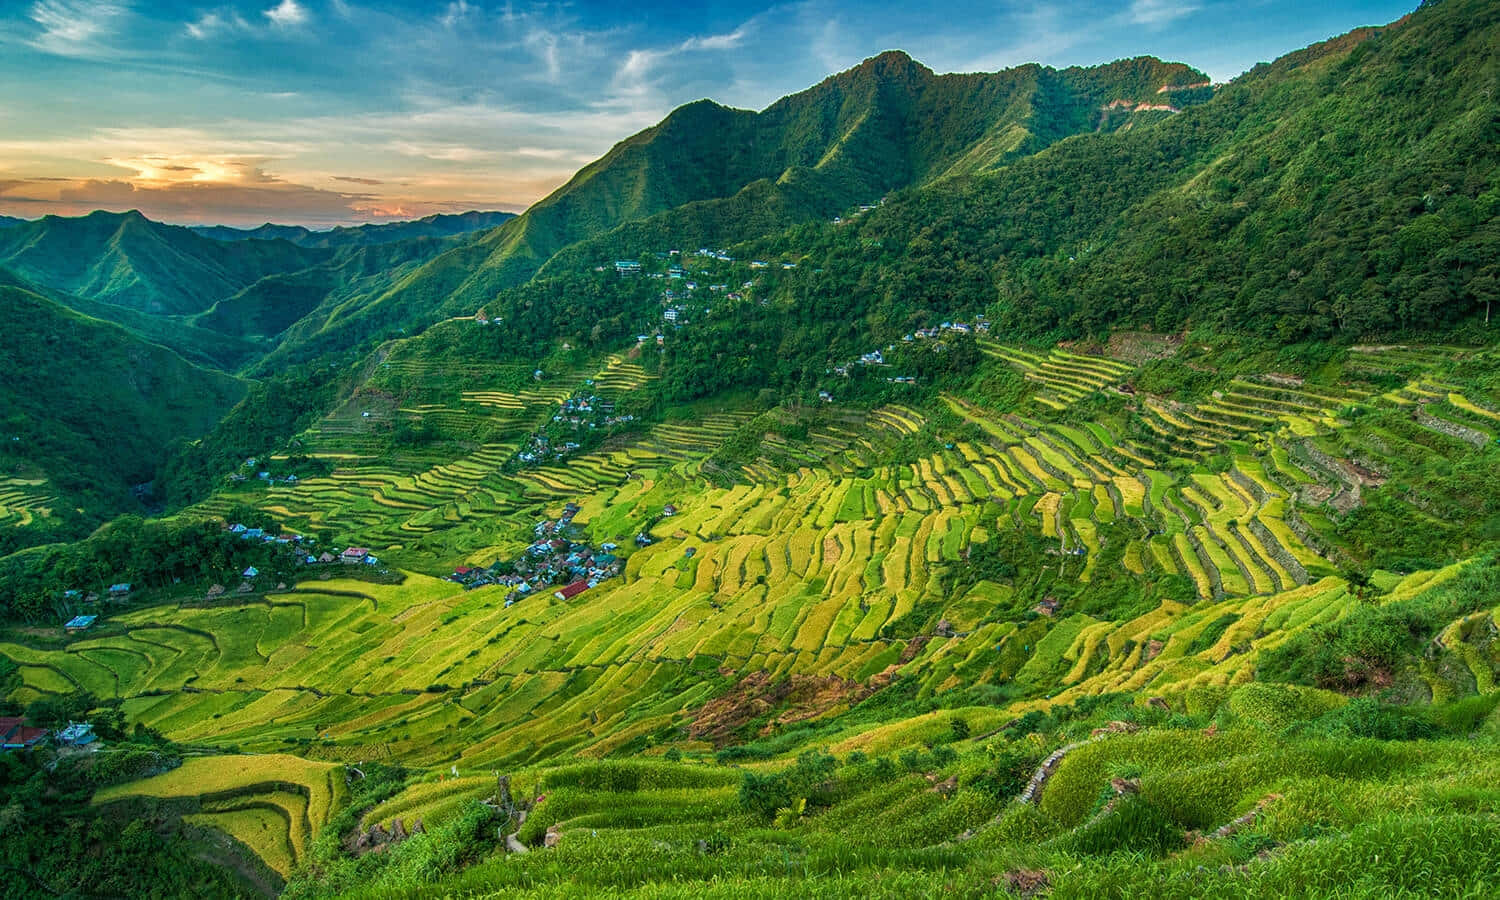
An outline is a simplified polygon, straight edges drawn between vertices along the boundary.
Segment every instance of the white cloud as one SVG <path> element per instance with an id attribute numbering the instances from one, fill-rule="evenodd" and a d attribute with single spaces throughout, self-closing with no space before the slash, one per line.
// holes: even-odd
<path id="1" fill-rule="evenodd" d="M 689 38 L 674 46 L 663 49 L 636 49 L 628 51 L 616 71 L 612 87 L 621 97 L 641 101 L 653 96 L 667 79 L 657 71 L 676 56 L 696 51 L 726 51 L 739 48 L 752 29 L 748 23 L 728 33 Z M 661 98 L 653 98 L 652 102 L 657 106 L 666 105 Z"/>
<path id="2" fill-rule="evenodd" d="M 559 53 L 559 42 L 556 33 L 537 29 L 528 33 L 525 38 L 525 43 L 527 47 L 537 54 L 545 69 L 548 81 L 556 82 L 561 74 L 561 63 Z"/>
<path id="3" fill-rule="evenodd" d="M 184 29 L 189 36 L 197 40 L 206 40 L 222 33 L 233 31 L 246 31 L 251 27 L 239 14 L 220 10 L 204 12 L 197 20 L 187 24 Z"/>
<path id="4" fill-rule="evenodd" d="M 733 49 L 741 45 L 748 33 L 747 26 L 742 26 L 729 33 L 690 38 L 685 41 L 678 48 L 683 51 L 700 50 L 724 50 Z"/>
<path id="5" fill-rule="evenodd" d="M 102 41 L 111 35 L 115 26 L 129 11 L 124 4 L 107 0 L 38 0 L 30 9 L 29 16 L 42 31 L 31 42 L 37 49 L 63 56 L 90 57 L 108 55 L 110 49 Z"/>
<path id="6" fill-rule="evenodd" d="M 1197 11 L 1201 5 L 1193 0 L 1132 0 L 1126 15 L 1129 21 L 1134 24 L 1152 27 L 1159 27 Z"/>
<path id="7" fill-rule="evenodd" d="M 419 144 L 401 141 L 390 143 L 391 149 L 403 155 L 439 161 L 464 163 L 495 159 L 498 155 L 495 151 L 460 145 Z"/>
<path id="8" fill-rule="evenodd" d="M 451 28 L 465 21 L 475 8 L 464 0 L 454 0 L 448 4 L 446 9 L 439 19 L 440 24 L 447 28 Z"/>
<path id="9" fill-rule="evenodd" d="M 295 0 L 282 0 L 278 5 L 265 11 L 264 15 L 275 25 L 279 27 L 293 27 L 305 24 L 309 18 L 308 12 Z"/>
<path id="10" fill-rule="evenodd" d="M 223 18 L 217 13 L 210 12 L 202 15 L 196 22 L 192 22 L 186 25 L 186 32 L 195 39 L 204 39 L 217 32 L 224 24 Z"/>

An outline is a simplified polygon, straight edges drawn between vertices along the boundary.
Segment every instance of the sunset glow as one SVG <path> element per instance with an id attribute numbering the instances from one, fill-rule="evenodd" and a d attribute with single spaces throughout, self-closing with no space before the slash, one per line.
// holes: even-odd
<path id="1" fill-rule="evenodd" d="M 1089 64 L 1144 52 L 1192 62 L 1221 80 L 1305 42 L 1403 13 L 1402 3 L 1326 3 L 1310 14 L 1299 4 L 1274 1 L 1256 9 L 1256 28 L 1224 29 L 1235 10 L 1195 0 L 1136 0 L 1128 4 L 958 4 L 947 17 L 892 11 L 873 17 L 853 4 L 822 0 L 773 5 L 717 1 L 690 11 L 653 5 L 450 2 L 446 4 L 301 0 L 206 3 L 117 0 L 38 0 L 14 4 L 0 22 L 0 213 L 25 217 L 136 207 L 164 221 L 256 224 L 265 220 L 330 224 L 478 208 L 520 210 L 546 194 L 617 141 L 655 122 L 676 105 L 703 97 L 755 109 L 887 48 L 899 46 L 938 71 L 992 70 L 1033 61 L 1059 66 Z"/>

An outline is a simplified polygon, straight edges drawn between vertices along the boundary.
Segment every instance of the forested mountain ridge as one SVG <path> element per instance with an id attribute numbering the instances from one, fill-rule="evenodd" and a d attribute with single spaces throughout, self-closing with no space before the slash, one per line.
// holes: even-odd
<path id="1" fill-rule="evenodd" d="M 0 480 L 32 483 L 37 507 L 51 510 L 58 536 L 76 540 L 105 518 L 139 507 L 131 499 L 131 487 L 153 478 L 164 449 L 179 439 L 194 437 L 212 428 L 244 394 L 245 385 L 231 376 L 192 364 L 170 350 L 147 341 L 117 325 L 81 314 L 0 278 L 0 309 L 7 323 L 7 340 L 0 344 L 0 363 L 7 375 L 0 383 Z M 4 550 L 15 549 L 16 522 L 6 522 Z"/>
<path id="2" fill-rule="evenodd" d="M 232 229 L 197 229 L 154 222 L 135 212 L 115 214 L 101 211 L 78 218 L 51 216 L 6 228 L 0 238 L 0 265 L 49 298 L 91 316 L 115 322 L 194 359 L 229 371 L 260 362 L 286 329 L 321 308 L 314 320 L 322 323 L 351 299 L 377 295 L 417 266 L 466 239 L 468 233 L 514 217 L 507 213 L 477 213 L 314 233 L 300 227 L 270 226 L 229 240 L 223 233 Z"/>
<path id="3" fill-rule="evenodd" d="M 368 336 L 398 325 L 419 325 L 444 315 L 475 309 L 500 290 L 524 282 L 564 247 L 620 229 L 628 233 L 671 234 L 676 240 L 721 243 L 767 234 L 880 199 L 884 193 L 962 172 L 981 171 L 1034 152 L 1067 135 L 1091 129 L 1123 127 L 1133 116 L 1108 108 L 1112 102 L 1161 103 L 1164 96 L 1188 105 L 1206 98 L 1203 88 L 1162 94 L 1161 89 L 1206 83 L 1206 76 L 1188 66 L 1143 57 L 1096 67 L 1058 70 L 1032 65 L 990 74 L 937 75 L 903 53 L 892 50 L 757 112 L 732 109 L 704 99 L 677 109 L 656 125 L 628 138 L 519 217 L 440 256 L 339 322 L 337 330 L 308 336 L 306 348 L 289 341 L 281 350 L 295 359 L 336 344 L 347 334 Z"/>
<path id="4" fill-rule="evenodd" d="M 1035 339 L 1101 337 L 1120 327 L 1143 326 L 1163 332 L 1198 327 L 1290 340 L 1445 335 L 1500 297 L 1500 105 L 1490 87 L 1500 75 L 1500 12 L 1494 4 L 1448 0 L 1385 28 L 1360 30 L 1259 67 L 1220 89 L 1213 99 L 1144 130 L 1072 137 L 989 175 L 956 178 L 898 195 L 852 224 L 801 229 L 734 247 L 735 255 L 796 258 L 798 272 L 778 278 L 776 302 L 688 332 L 667 353 L 711 378 L 685 395 L 714 390 L 712 357 L 733 351 L 753 374 L 783 372 L 771 384 L 803 384 L 861 343 L 883 342 L 960 310 L 985 311 L 1006 333 Z"/>
<path id="5" fill-rule="evenodd" d="M 446 237 L 492 228 L 514 217 L 515 213 L 492 211 L 471 211 L 457 214 L 433 214 L 419 219 L 385 223 L 368 223 L 356 226 L 342 226 L 321 230 L 268 223 L 251 229 L 222 226 L 193 226 L 193 230 L 201 235 L 219 240 L 286 240 L 304 247 L 339 248 L 350 246 L 365 246 L 420 237 Z"/>
<path id="6" fill-rule="evenodd" d="M 118 214 L 99 211 L 77 218 L 50 216 L 0 230 L 0 264 L 35 282 L 88 299 L 160 315 L 196 313 L 269 274 L 311 266 L 327 258 L 329 252 L 302 248 L 283 241 L 223 243 L 199 235 L 190 229 L 151 221 L 136 211 Z"/>

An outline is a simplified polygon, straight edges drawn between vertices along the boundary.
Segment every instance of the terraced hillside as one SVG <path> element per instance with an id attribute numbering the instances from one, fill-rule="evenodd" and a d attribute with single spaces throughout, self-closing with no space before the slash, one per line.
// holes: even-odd
<path id="1" fill-rule="evenodd" d="M 185 824 L 219 830 L 248 849 L 281 879 L 287 878 L 306 855 L 312 840 L 347 798 L 342 770 L 338 766 L 279 755 L 194 757 L 165 774 L 99 791 L 93 802 L 151 814 L 168 808 Z"/>
<path id="2" fill-rule="evenodd" d="M 492 561 L 495 554 L 509 551 L 547 504 L 623 484 L 632 473 L 703 458 L 749 416 L 745 413 L 705 411 L 702 417 L 657 424 L 632 436 L 619 437 L 558 463 L 522 467 L 515 459 L 525 437 L 557 414 L 559 404 L 574 392 L 585 389 L 609 398 L 624 398 L 648 386 L 652 380 L 639 364 L 619 355 L 538 381 L 508 365 L 475 365 L 466 370 L 398 354 L 382 363 L 364 391 L 298 436 L 293 453 L 332 464 L 329 475 L 276 485 L 252 498 L 259 507 L 309 532 L 331 528 L 341 539 L 370 546 L 437 574 L 460 560 Z M 426 427 L 453 438 L 434 449 L 391 447 L 392 426 Z M 439 380 L 462 385 L 458 391 L 397 403 L 387 389 Z M 197 507 L 202 513 L 222 514 L 245 496 L 231 492 L 221 494 Z"/>
<path id="3" fill-rule="evenodd" d="M 995 410 L 955 392 L 928 405 L 815 410 L 795 439 L 777 424 L 787 411 L 722 410 L 697 420 L 660 422 L 565 461 L 536 468 L 507 467 L 519 434 L 545 419 L 584 376 L 573 374 L 524 390 L 483 389 L 479 372 L 450 404 L 399 405 L 371 392 L 310 429 L 300 451 L 336 463 L 332 474 L 260 493 L 263 508 L 310 529 L 333 526 L 342 539 L 428 561 L 432 576 L 465 559 L 483 565 L 531 540 L 530 524 L 571 500 L 583 507 L 577 519 L 594 541 L 626 544 L 644 530 L 656 541 L 631 553 L 625 575 L 564 606 L 535 598 L 508 609 L 503 587 L 469 592 L 413 573 L 402 587 L 313 582 L 243 607 L 141 611 L 115 617 L 116 636 L 92 636 L 53 654 L 6 648 L 23 666 L 26 698 L 79 686 L 126 700 L 134 716 L 181 738 L 268 747 L 327 722 L 330 740 L 432 762 L 451 752 L 430 740 L 434 729 L 460 728 L 465 760 L 534 759 L 585 746 L 604 753 L 658 727 L 681 724 L 729 682 L 699 675 L 697 659 L 734 674 L 838 678 L 853 686 L 917 676 L 928 693 L 972 683 L 1010 684 L 1018 699 L 1147 687 L 1170 693 L 1248 673 L 1256 654 L 1227 648 L 1273 646 L 1284 634 L 1252 623 L 1333 619 L 1355 602 L 1342 572 L 1361 563 L 1334 521 L 1387 479 L 1380 471 L 1423 438 L 1456 457 L 1489 458 L 1492 440 L 1474 441 L 1492 400 L 1428 374 L 1381 394 L 1346 377 L 1334 385 L 1277 373 L 1232 375 L 1196 404 L 1121 391 L 1140 371 L 1130 363 L 1058 349 L 1047 355 L 987 344 L 994 366 L 1014 366 L 1044 387 L 1030 415 Z M 457 458 L 365 453 L 364 434 L 398 418 L 478 422 L 496 429 Z M 1346 373 L 1406 371 L 1416 360 L 1426 372 L 1469 353 L 1388 349 L 1351 353 Z M 596 389 L 627 391 L 647 382 L 640 368 L 617 357 L 583 370 Z M 1229 615 L 1243 623 L 1187 659 L 1178 659 L 1173 636 Z M 1352 408 L 1399 411 L 1410 434 L 1368 424 Z M 1121 406 L 1089 422 L 1067 410 L 1111 396 Z M 660 686 L 683 679 L 696 684 L 662 707 Z M 754 450 L 730 459 L 722 450 L 749 437 Z M 1011 569 L 985 567 L 995 555 Z M 949 633 L 931 640 L 938 619 Z"/>
<path id="4" fill-rule="evenodd" d="M 46 486 L 45 478 L 13 478 L 0 479 L 0 527 L 29 525 L 37 515 L 47 515 L 50 511 L 49 504 L 53 498 L 44 493 Z"/>
<path id="5" fill-rule="evenodd" d="M 1493 467 L 1496 398 L 1484 378 L 1491 352 L 1453 348 L 1358 348 L 1312 372 L 1226 370 L 1197 392 L 1149 393 L 1165 372 L 1197 372 L 1193 356 L 1133 363 L 1076 347 L 1041 352 L 986 342 L 974 383 L 867 408 L 735 403 L 629 428 L 556 464 L 516 466 L 516 448 L 580 389 L 623 397 L 651 385 L 639 362 L 617 355 L 539 380 L 497 367 L 462 372 L 462 388 L 393 351 L 350 402 L 299 437 L 290 452 L 331 463 L 331 473 L 250 493 L 227 491 L 202 508 L 211 511 L 248 498 L 304 530 L 323 528 L 416 566 L 401 584 L 374 584 L 330 572 L 283 590 L 234 600 L 132 609 L 61 645 L 14 639 L 0 645 L 21 680 L 11 699 L 23 703 L 84 690 L 120 701 L 128 718 L 191 745 L 355 763 L 375 760 L 464 775 L 451 783 L 414 788 L 364 815 L 362 827 L 465 822 L 496 769 L 520 771 L 569 759 L 710 752 L 768 741 L 755 758 L 788 759 L 813 746 L 855 761 L 933 744 L 962 718 L 965 754 L 1027 717 L 1057 717 L 1116 696 L 1150 710 L 1215 710 L 1260 678 L 1264 660 L 1374 608 L 1430 603 L 1489 571 L 1484 561 L 1463 561 L 1469 526 L 1490 495 L 1443 488 L 1421 467 L 1440 457 L 1449 476 Z M 469 589 L 439 578 L 451 565 L 513 557 L 570 501 L 579 537 L 622 545 L 626 571 L 564 602 L 544 590 L 518 600 L 504 585 Z M 313 824 L 310 795 L 262 784 L 227 794 L 207 790 L 183 821 L 230 833 L 280 875 L 296 877 Z M 1494 691 L 1496 610 L 1491 601 L 1444 620 L 1430 659 L 1405 673 L 1380 675 L 1407 698 L 1444 704 Z M 1004 844 L 1030 813 L 1004 812 L 1003 797 L 965 792 L 961 811 L 905 780 L 807 826 L 817 833 L 872 803 L 911 803 L 915 841 L 989 829 Z M 647 797 L 617 839 L 632 847 L 637 828 L 740 816 L 725 785 Z M 1369 532 L 1393 512 L 1425 525 L 1426 564 L 1392 552 L 1371 557 Z M 1103 813 L 1059 812 L 1043 800 L 1048 823 L 1025 824 L 1072 846 Z M 578 828 L 614 796 L 558 790 L 551 815 Z M 1020 404 L 997 408 L 979 386 L 1016 375 L 1031 381 Z M 390 431 L 426 421 L 449 439 L 400 448 Z M 1172 820 L 1222 824 L 1244 810 L 1228 801 Z M 1169 785 L 1184 772 L 1139 764 Z M 118 793 L 152 793 L 149 781 Z"/>

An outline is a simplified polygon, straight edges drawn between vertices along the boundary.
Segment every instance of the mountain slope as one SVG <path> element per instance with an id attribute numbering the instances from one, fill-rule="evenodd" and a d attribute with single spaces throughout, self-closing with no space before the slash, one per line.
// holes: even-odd
<path id="1" fill-rule="evenodd" d="M 83 298 L 37 284 L 21 277 L 9 270 L 0 267 L 0 286 L 8 286 L 38 295 L 86 317 L 114 323 L 144 341 L 165 347 L 197 365 L 230 372 L 259 357 L 265 351 L 262 346 L 233 334 L 228 334 L 203 328 L 182 317 L 158 316 L 127 307 Z"/>
<path id="2" fill-rule="evenodd" d="M 462 239 L 461 235 L 450 238 L 416 237 L 362 245 L 353 244 L 336 252 L 329 260 L 305 269 L 272 274 L 258 280 L 190 319 L 197 326 L 246 338 L 280 340 L 287 329 L 294 329 L 289 339 L 318 328 L 346 312 L 349 307 L 357 308 L 361 299 L 383 291 L 421 265 Z"/>
<path id="3" fill-rule="evenodd" d="M 153 314 L 192 314 L 270 274 L 309 267 L 327 259 L 330 251 L 299 247 L 284 241 L 219 242 L 199 235 L 189 229 L 150 221 L 137 212 L 117 214 L 100 211 L 77 219 L 52 216 L 0 230 L 0 264 L 33 282 L 71 294 Z"/>
<path id="4" fill-rule="evenodd" d="M 803 266 L 779 281 L 769 307 L 744 307 L 722 322 L 684 331 L 666 354 L 696 393 L 723 383 L 715 355 L 755 347 L 747 377 L 785 386 L 803 384 L 839 357 L 964 311 L 985 311 L 1004 333 L 1032 338 L 1098 336 L 1132 325 L 1168 332 L 1197 325 L 1286 343 L 1306 339 L 1444 335 L 1500 298 L 1500 104 L 1489 87 L 1500 74 L 1500 10 L 1493 3 L 1447 0 L 1384 29 L 1363 29 L 1256 68 L 1219 91 L 1213 99 L 1147 130 L 1074 136 L 992 174 L 948 179 L 901 195 L 852 225 L 811 229 L 746 244 L 735 255 L 796 254 Z"/>
<path id="5" fill-rule="evenodd" d="M 59 511 L 77 507 L 87 521 L 131 509 L 130 486 L 150 480 L 174 440 L 204 434 L 242 397 L 245 385 L 232 377 L 194 365 L 164 347 L 144 341 L 115 324 L 84 316 L 33 292 L 0 283 L 0 312 L 7 324 L 7 339 L 0 347 L 0 365 L 7 375 L 0 383 L 0 470 L 6 476 L 43 477 Z"/>
<path id="6" fill-rule="evenodd" d="M 1056 70 L 1033 65 L 991 74 L 939 76 L 900 52 L 888 52 L 756 113 L 701 101 L 679 108 L 660 123 L 625 140 L 522 215 L 437 258 L 355 312 L 364 322 L 340 322 L 349 333 L 370 334 L 386 328 L 431 322 L 438 315 L 472 311 L 502 289 L 525 281 L 548 259 L 566 246 L 657 215 L 649 233 L 683 232 L 683 238 L 717 242 L 744 239 L 836 213 L 903 187 L 1004 164 L 1078 131 L 1121 127 L 1131 120 L 1105 108 L 1114 101 L 1159 102 L 1161 89 L 1207 80 L 1191 67 L 1144 58 L 1087 69 Z M 312 351 L 292 346 L 286 351 L 294 357 Z"/>
<path id="7" fill-rule="evenodd" d="M 420 219 L 382 224 L 367 224 L 322 230 L 312 230 L 302 226 L 266 224 L 253 229 L 243 229 L 224 226 L 196 226 L 191 229 L 203 236 L 223 241 L 284 239 L 303 247 L 334 248 L 366 246 L 422 237 L 447 237 L 495 227 L 515 217 L 515 213 L 492 211 L 470 211 L 462 214 L 435 214 Z"/>

